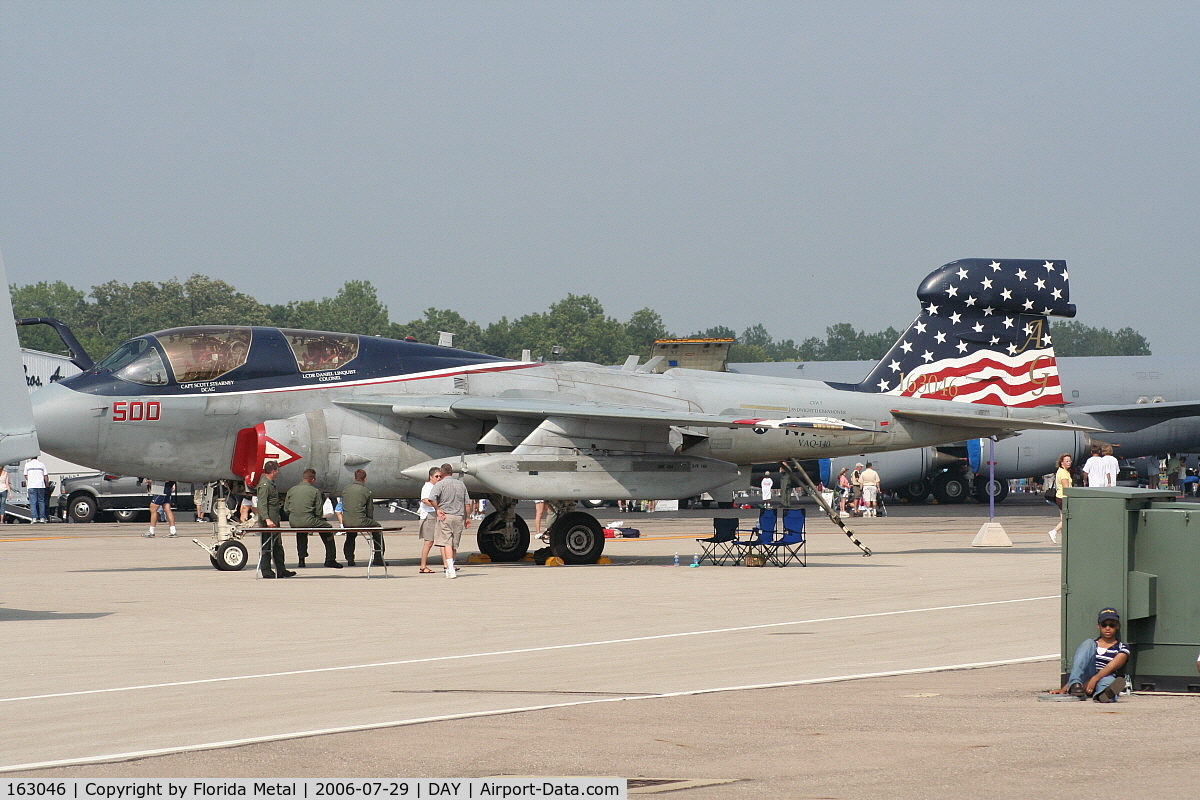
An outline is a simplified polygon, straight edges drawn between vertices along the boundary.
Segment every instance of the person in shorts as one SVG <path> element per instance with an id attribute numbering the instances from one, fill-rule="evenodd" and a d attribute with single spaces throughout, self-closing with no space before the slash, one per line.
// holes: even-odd
<path id="1" fill-rule="evenodd" d="M 1056 462 L 1056 472 L 1053 480 L 1054 490 L 1053 499 L 1060 512 L 1058 524 L 1047 533 L 1052 543 L 1057 543 L 1059 534 L 1064 524 L 1063 509 L 1063 501 L 1065 497 L 1065 491 L 1073 485 L 1073 479 L 1071 474 L 1072 462 L 1071 454 L 1064 453 L 1059 456 Z"/>
<path id="2" fill-rule="evenodd" d="M 860 481 L 863 500 L 867 507 L 864 512 L 864 516 L 877 517 L 877 501 L 881 480 L 879 475 L 873 468 L 872 462 L 868 462 L 865 469 L 860 474 Z"/>
<path id="3" fill-rule="evenodd" d="M 422 486 L 418 509 L 419 525 L 419 537 L 422 543 L 419 573 L 424 574 L 432 574 L 433 570 L 429 568 L 427 562 L 429 553 L 433 546 L 438 522 L 435 508 L 429 500 L 430 495 L 434 488 L 441 478 L 440 467 L 434 467 L 429 470 L 427 483 Z"/>
<path id="4" fill-rule="evenodd" d="M 464 530 L 471 524 L 465 507 L 469 498 L 465 485 L 455 477 L 450 464 L 443 464 L 440 470 L 442 476 L 430 494 L 429 502 L 436 512 L 438 523 L 434 544 L 442 549 L 443 559 L 447 578 L 457 578 L 454 560 Z"/>
<path id="5" fill-rule="evenodd" d="M 150 504 L 150 524 L 149 529 L 143 536 L 147 538 L 154 538 L 156 534 L 156 525 L 161 509 L 169 525 L 169 531 L 166 535 L 169 539 L 178 536 L 173 511 L 173 498 L 176 488 L 176 481 L 166 481 L 163 485 L 162 493 L 152 496 Z"/>

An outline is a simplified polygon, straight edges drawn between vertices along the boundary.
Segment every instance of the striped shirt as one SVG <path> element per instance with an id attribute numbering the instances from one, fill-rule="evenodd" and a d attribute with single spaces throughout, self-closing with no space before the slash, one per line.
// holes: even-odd
<path id="1" fill-rule="evenodd" d="M 1111 647 L 1106 648 L 1096 639 L 1096 650 L 1095 669 L 1097 673 L 1105 669 L 1116 656 L 1123 653 L 1128 657 L 1130 653 L 1129 648 L 1122 642 L 1118 641 Z"/>

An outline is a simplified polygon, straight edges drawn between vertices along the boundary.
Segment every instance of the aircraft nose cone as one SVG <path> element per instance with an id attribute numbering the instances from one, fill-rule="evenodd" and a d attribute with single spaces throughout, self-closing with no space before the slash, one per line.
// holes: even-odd
<path id="1" fill-rule="evenodd" d="M 42 451 L 74 463 L 90 466 L 96 462 L 100 419 L 97 407 L 103 405 L 96 397 L 72 390 L 55 382 L 32 392 L 30 398 L 34 420 Z"/>

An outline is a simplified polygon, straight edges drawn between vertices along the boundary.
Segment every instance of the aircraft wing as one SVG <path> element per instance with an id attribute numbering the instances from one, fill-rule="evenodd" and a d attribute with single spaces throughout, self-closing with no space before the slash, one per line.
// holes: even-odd
<path id="1" fill-rule="evenodd" d="M 1071 410 L 1073 414 L 1081 415 L 1102 425 L 1109 430 L 1125 432 L 1135 431 L 1173 419 L 1200 415 L 1200 401 L 1174 401 L 1170 402 L 1145 403 L 1104 406 L 1093 406 Z"/>
<path id="2" fill-rule="evenodd" d="M 411 418 L 454 418 L 463 416 L 490 419 L 502 416 L 541 419 L 549 417 L 570 418 L 691 427 L 721 427 L 726 428 L 767 427 L 772 428 L 791 427 L 833 430 L 863 430 L 851 424 L 825 418 L 791 418 L 783 419 L 737 418 L 697 412 L 603 403 L 508 397 L 488 397 L 464 395 L 434 395 L 430 396 L 380 396 L 337 399 L 333 402 L 339 406 Z M 890 413 L 899 418 L 939 425 L 1019 431 L 1032 429 L 1102 431 L 1106 429 L 1076 424 L 946 412 L 894 410 Z"/>
<path id="3" fill-rule="evenodd" d="M 0 416 L 0 464 L 6 465 L 37 456 L 41 452 L 34 424 L 28 389 L 24 379 L 24 373 L 7 280 L 2 258 L 0 256 L 0 281 L 4 285 L 0 295 L 0 375 L 10 376 L 0 382 L 0 407 L 4 407 L 4 414 Z"/>
<path id="4" fill-rule="evenodd" d="M 1017 432 L 1024 430 L 1067 430 L 1105 433 L 1106 429 L 1071 423 L 1062 423 L 976 414 L 961 414 L 920 410 L 902 410 L 892 409 L 891 413 L 897 418 L 938 425 L 957 427 L 1007 430 Z"/>
<path id="5" fill-rule="evenodd" d="M 674 426 L 738 428 L 757 424 L 756 420 L 736 420 L 730 417 L 696 412 L 614 404 L 563 401 L 542 399 L 471 396 L 467 395 L 438 395 L 423 397 L 365 397 L 334 400 L 335 405 L 362 410 L 413 418 L 451 418 L 464 416 L 491 419 L 501 416 L 540 419 L 550 417 L 573 418 Z"/>

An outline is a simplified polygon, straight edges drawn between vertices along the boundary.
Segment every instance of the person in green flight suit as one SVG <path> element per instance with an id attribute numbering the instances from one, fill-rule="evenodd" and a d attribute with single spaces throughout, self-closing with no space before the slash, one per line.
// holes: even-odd
<path id="1" fill-rule="evenodd" d="M 273 460 L 265 463 L 263 476 L 257 486 L 258 510 L 265 528 L 279 529 L 281 522 L 281 509 L 279 495 L 274 483 L 279 471 L 278 463 Z M 260 533 L 261 539 L 259 569 L 263 578 L 287 578 L 295 576 L 295 572 L 286 569 L 281 534 L 278 530 Z M 271 569 L 273 559 L 275 570 Z"/>
<path id="2" fill-rule="evenodd" d="M 342 494 L 343 516 L 343 523 L 346 528 L 369 527 L 380 527 L 380 523 L 373 518 L 373 494 L 365 485 L 367 474 L 364 469 L 356 469 L 354 476 L 354 482 L 347 486 Z M 371 536 L 373 541 L 373 554 L 370 566 L 384 566 L 384 542 L 382 532 L 372 532 Z M 347 532 L 344 546 L 344 554 L 348 564 L 353 567 L 357 533 Z"/>
<path id="3" fill-rule="evenodd" d="M 289 489 L 284 501 L 284 508 L 288 513 L 290 526 L 294 528 L 333 528 L 323 517 L 323 507 L 324 499 L 319 489 L 315 486 L 316 472 L 312 468 L 303 471 L 302 482 Z M 331 531 L 320 533 L 325 549 L 325 561 L 324 566 L 339 569 L 343 566 L 337 562 L 334 535 Z M 296 535 L 297 539 L 297 548 L 300 567 L 304 567 L 308 553 L 308 533 L 298 531 Z"/>

